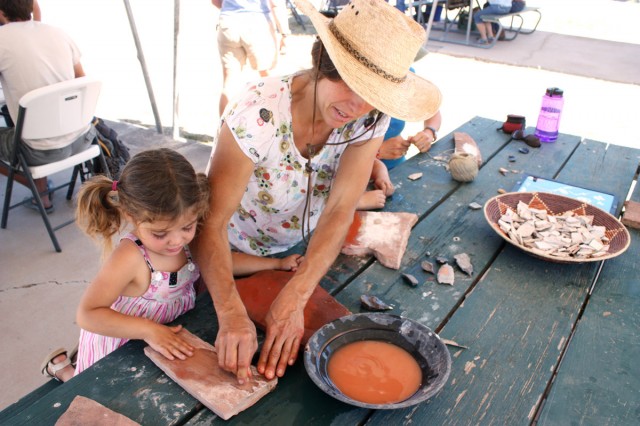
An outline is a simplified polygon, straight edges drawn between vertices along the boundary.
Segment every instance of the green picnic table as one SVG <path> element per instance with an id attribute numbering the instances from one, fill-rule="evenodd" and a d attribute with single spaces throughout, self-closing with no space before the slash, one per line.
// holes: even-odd
<path id="1" fill-rule="evenodd" d="M 453 134 L 445 136 L 426 154 L 419 154 L 389 172 L 397 189 L 383 211 L 416 213 L 420 219 L 413 229 L 399 270 L 386 269 L 373 258 L 340 255 L 320 285 L 354 313 L 364 311 L 360 304 L 361 294 L 373 294 L 395 307 L 390 313 L 415 319 L 463 347 L 449 346 L 453 362 L 449 380 L 437 396 L 416 406 L 395 410 L 372 410 L 355 407 L 333 399 L 316 387 L 305 371 L 302 358 L 279 381 L 277 387 L 255 405 L 224 422 L 165 375 L 143 352 L 144 342 L 134 340 L 63 385 L 52 380 L 0 413 L 0 424 L 54 424 L 77 395 L 85 396 L 143 425 L 271 424 L 275 425 L 346 424 L 396 425 L 493 424 L 594 424 L 640 424 L 640 290 L 640 233 L 631 229 L 631 245 L 625 253 L 610 260 L 577 264 L 559 264 L 535 258 L 505 242 L 487 224 L 482 210 L 469 209 L 469 203 L 483 204 L 501 189 L 511 191 L 525 173 L 610 193 L 620 200 L 613 215 L 618 215 L 637 175 L 640 162 L 640 150 L 561 134 L 556 142 L 519 152 L 525 145 L 496 130 L 502 123 L 477 116 L 455 131 L 468 133 L 478 144 L 484 161 L 476 178 L 471 183 L 454 182 L 441 159 L 453 151 Z M 436 284 L 433 275 L 422 270 L 420 262 L 442 256 L 450 259 L 462 252 L 469 254 L 475 272 L 470 276 L 457 272 L 454 286 Z M 176 321 L 208 342 L 214 342 L 218 323 L 208 294 L 199 295 L 195 308 Z M 404 273 L 414 275 L 421 284 L 412 288 L 403 277 Z M 422 179 L 410 180 L 408 175 L 422 171 Z M 640 202 L 640 190 L 636 189 L 630 197 Z M 519 172 L 499 173 L 500 167 Z"/>

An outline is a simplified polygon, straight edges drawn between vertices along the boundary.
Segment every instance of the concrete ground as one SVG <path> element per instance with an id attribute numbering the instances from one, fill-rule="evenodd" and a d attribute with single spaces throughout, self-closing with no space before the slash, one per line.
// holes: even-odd
<path id="1" fill-rule="evenodd" d="M 560 131 L 619 145 L 640 147 L 640 140 L 634 125 L 640 105 L 640 33 L 636 30 L 640 15 L 640 4 L 636 1 L 596 0 L 529 0 L 529 5 L 541 6 L 543 18 L 535 33 L 485 49 L 430 40 L 426 45 L 429 54 L 415 64 L 416 72 L 438 84 L 444 95 L 442 136 L 476 115 L 503 121 L 509 113 L 525 115 L 529 126 L 534 126 L 545 87 L 556 86 L 565 90 L 565 104 Z M 178 114 L 173 115 L 173 1 L 135 0 L 130 1 L 157 105 L 157 115 L 168 136 L 174 126 L 180 129 L 181 141 L 155 132 L 156 124 L 123 3 L 106 0 L 39 0 L 45 21 L 65 28 L 81 47 L 85 72 L 99 77 L 104 83 L 97 115 L 108 119 L 133 152 L 152 147 L 167 146 L 178 150 L 188 157 L 198 170 L 204 170 L 218 123 L 217 106 L 221 81 L 215 36 L 216 11 L 207 0 L 181 2 L 177 76 Z M 77 340 L 78 329 L 74 321 L 75 310 L 82 293 L 99 268 L 99 249 L 72 224 L 56 232 L 64 252 L 55 253 L 38 213 L 21 207 L 11 211 L 7 230 L 0 230 L 0 307 L 5 323 L 0 339 L 0 363 L 5 371 L 0 377 L 0 410 L 47 381 L 38 371 L 43 356 L 61 346 L 71 348 Z M 282 57 L 276 73 L 288 73 L 309 65 L 309 47 L 313 40 L 309 23 L 306 32 L 290 18 L 293 35 L 289 40 L 287 54 Z M 50 216 L 54 224 L 72 216 L 73 204 L 56 193 L 56 212 Z M 14 189 L 14 200 L 22 199 L 28 192 L 19 186 Z M 6 179 L 0 175 L 0 202 L 4 200 Z M 52 176 L 56 184 L 65 181 L 66 175 Z M 407 134 L 420 126 L 415 123 L 408 125 Z M 553 149 L 553 144 L 545 145 L 540 149 Z"/>

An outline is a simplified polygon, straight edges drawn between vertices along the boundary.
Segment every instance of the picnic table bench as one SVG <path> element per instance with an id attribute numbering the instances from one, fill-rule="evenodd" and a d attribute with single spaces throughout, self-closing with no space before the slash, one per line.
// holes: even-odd
<path id="1" fill-rule="evenodd" d="M 144 342 L 133 340 L 65 384 L 47 383 L 0 413 L 0 424 L 54 424 L 77 394 L 94 400 L 144 425 L 287 424 L 366 424 L 379 425 L 414 424 L 542 424 L 639 424 L 640 416 L 640 338 L 639 232 L 631 229 L 631 245 L 625 253 L 608 261 L 577 264 L 559 264 L 535 258 L 507 243 L 488 226 L 482 211 L 469 208 L 471 202 L 483 204 L 501 188 L 509 190 L 523 177 L 520 173 L 500 174 L 501 167 L 611 193 L 624 200 L 637 176 L 640 150 L 588 140 L 562 133 L 557 141 L 525 154 L 518 151 L 525 145 L 496 130 L 502 123 L 477 116 L 456 130 L 470 134 L 479 146 L 484 162 L 474 182 L 456 183 L 439 159 L 453 149 L 452 135 L 445 136 L 426 154 L 419 154 L 389 172 L 397 188 L 384 211 L 416 213 L 420 219 L 414 227 L 399 271 L 385 268 L 372 258 L 340 255 L 320 285 L 353 312 L 361 312 L 360 295 L 373 294 L 394 306 L 392 312 L 418 321 L 461 346 L 450 346 L 453 363 L 450 378 L 438 395 L 416 406 L 395 410 L 372 410 L 350 406 L 328 396 L 313 384 L 305 371 L 302 358 L 281 377 L 275 390 L 245 411 L 224 422 L 173 382 L 143 354 Z M 440 285 L 419 266 L 422 261 L 440 256 L 451 258 L 462 251 L 470 255 L 474 270 L 470 277 L 457 271 L 455 285 Z M 214 342 L 218 323 L 208 294 L 199 295 L 195 308 L 175 321 L 208 342 Z M 421 282 L 416 288 L 407 284 L 401 274 L 412 274 Z M 406 176 L 421 171 L 423 178 L 413 181 Z M 640 198 L 637 187 L 632 198 Z"/>
<path id="2" fill-rule="evenodd" d="M 520 34 L 530 34 L 535 31 L 542 17 L 542 15 L 538 7 L 526 6 L 521 11 L 517 12 L 498 15 L 486 15 L 482 16 L 482 21 L 487 22 L 496 23 L 498 26 L 498 30 L 495 34 L 494 41 L 489 45 L 491 46 L 496 43 L 502 33 L 506 34 L 504 40 L 511 41 L 515 39 Z M 523 15 L 529 12 L 532 12 L 537 15 L 535 18 L 535 23 L 532 28 L 523 28 L 524 20 Z M 509 26 L 504 26 L 501 21 L 504 19 L 510 19 Z"/>

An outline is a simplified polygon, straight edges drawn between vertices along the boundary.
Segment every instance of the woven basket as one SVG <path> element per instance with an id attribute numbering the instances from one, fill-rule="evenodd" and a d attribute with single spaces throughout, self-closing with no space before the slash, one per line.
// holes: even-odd
<path id="1" fill-rule="evenodd" d="M 487 201 L 484 207 L 485 218 L 495 232 L 508 242 L 535 257 L 558 263 L 580 263 L 607 260 L 619 255 L 627 249 L 630 243 L 630 234 L 623 224 L 612 215 L 583 201 L 555 194 L 540 192 L 514 192 L 496 196 Z M 551 255 L 546 255 L 523 246 L 514 241 L 499 227 L 498 220 L 509 208 L 515 212 L 519 201 L 523 202 L 532 208 L 546 210 L 548 214 L 556 216 L 571 211 L 578 215 L 593 215 L 593 225 L 604 226 L 606 230 L 606 236 L 610 239 L 608 254 L 599 257 L 587 258 L 558 257 Z"/>

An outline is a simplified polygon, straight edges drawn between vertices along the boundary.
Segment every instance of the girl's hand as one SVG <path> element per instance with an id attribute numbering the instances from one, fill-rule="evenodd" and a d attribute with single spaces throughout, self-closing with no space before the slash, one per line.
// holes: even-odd
<path id="1" fill-rule="evenodd" d="M 280 263 L 279 270 L 291 271 L 295 272 L 302 261 L 303 261 L 304 257 L 298 254 L 294 254 L 281 259 L 280 258 Z"/>
<path id="2" fill-rule="evenodd" d="M 374 186 L 378 189 L 382 191 L 385 196 L 390 196 L 394 193 L 395 189 L 393 184 L 389 178 L 388 173 L 383 176 L 377 177 L 374 181 Z"/>
<path id="3" fill-rule="evenodd" d="M 154 349 L 170 360 L 179 359 L 184 360 L 192 356 L 194 352 L 194 348 L 177 335 L 182 328 L 182 325 L 174 326 L 166 326 L 161 324 L 153 323 L 149 330 L 149 335 L 143 339 L 147 343 Z"/>

